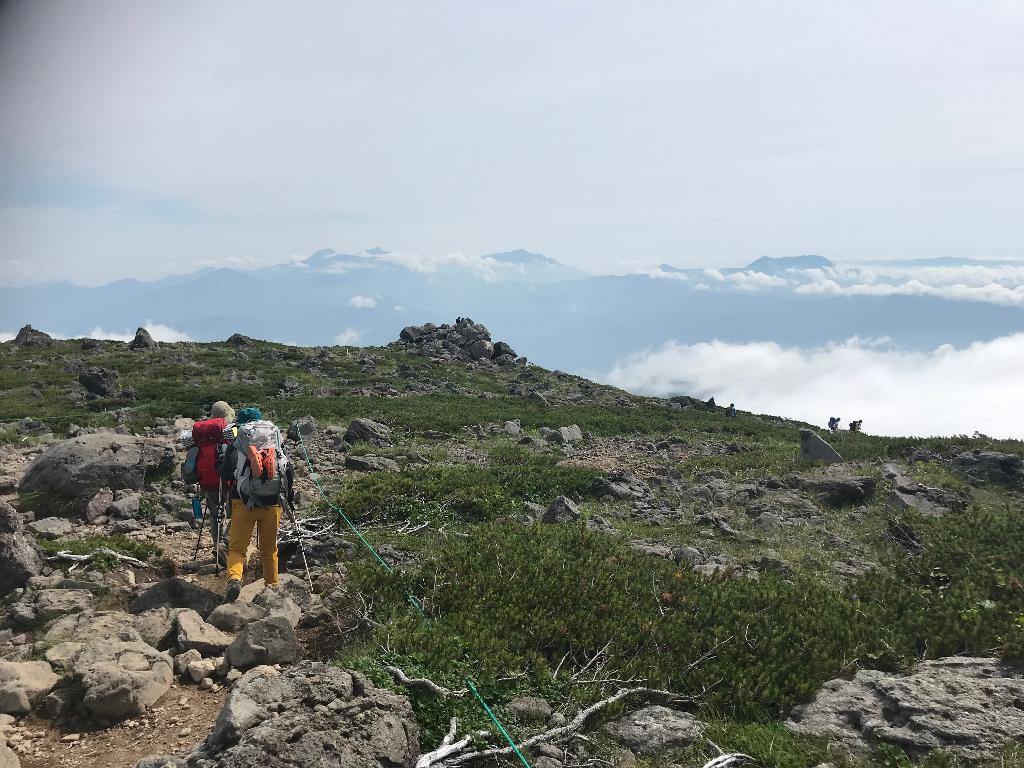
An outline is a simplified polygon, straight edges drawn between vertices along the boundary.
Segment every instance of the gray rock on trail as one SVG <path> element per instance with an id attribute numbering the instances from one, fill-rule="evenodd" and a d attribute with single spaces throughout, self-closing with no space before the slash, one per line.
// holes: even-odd
<path id="1" fill-rule="evenodd" d="M 23 715 L 28 713 L 36 703 L 50 692 L 60 679 L 45 661 L 12 662 L 0 660 L 0 713 L 15 715 Z"/>
<path id="2" fill-rule="evenodd" d="M 71 533 L 74 529 L 74 525 L 67 518 L 53 517 L 48 517 L 33 521 L 26 526 L 28 530 L 40 538 L 51 540 L 61 538 Z"/>
<path id="3" fill-rule="evenodd" d="M 0 768 L 21 768 L 20 759 L 16 753 L 0 741 Z"/>
<path id="4" fill-rule="evenodd" d="M 662 706 L 650 706 L 630 713 L 606 725 L 604 729 L 614 740 L 640 755 L 650 755 L 683 748 L 700 739 L 704 731 L 704 724 L 691 715 Z"/>
<path id="5" fill-rule="evenodd" d="M 292 422 L 287 431 L 287 438 L 297 442 L 300 438 L 300 434 L 303 439 L 308 439 L 316 435 L 318 428 L 318 424 L 315 418 L 311 416 L 305 416 Z"/>
<path id="6" fill-rule="evenodd" d="M 148 330 L 140 326 L 136 332 L 135 336 L 129 344 L 129 348 L 134 350 L 141 349 L 148 349 L 155 348 L 159 345 L 152 337 Z"/>
<path id="7" fill-rule="evenodd" d="M 89 502 L 102 488 L 142 490 L 148 477 L 171 472 L 175 463 L 175 453 L 171 443 L 160 439 L 103 432 L 83 435 L 61 441 L 48 449 L 29 466 L 19 487 L 20 493 L 35 492 L 55 495 L 74 502 L 79 511 L 84 511 Z"/>
<path id="8" fill-rule="evenodd" d="M 390 427 L 371 420 L 359 417 L 351 422 L 344 435 L 344 440 L 351 445 L 361 442 L 368 442 L 379 447 L 388 447 L 394 445 Z"/>
<path id="9" fill-rule="evenodd" d="M 207 618 L 209 624 L 227 633 L 235 634 L 249 624 L 266 617 L 266 612 L 263 608 L 237 599 L 234 603 L 225 603 L 217 607 Z"/>
<path id="10" fill-rule="evenodd" d="M 800 445 L 800 459 L 823 461 L 830 463 L 839 463 L 844 461 L 843 457 L 815 432 L 802 427 L 799 431 Z"/>
<path id="11" fill-rule="evenodd" d="M 14 590 L 23 587 L 29 579 L 40 574 L 43 566 L 42 557 L 35 543 L 24 534 L 23 521 L 20 514 L 7 502 L 0 501 L 0 597 Z"/>
<path id="12" fill-rule="evenodd" d="M 949 749 L 972 761 L 994 757 L 1007 744 L 1017 741 L 1024 730 L 1024 675 L 1020 669 L 992 658 L 948 657 L 919 663 L 910 674 L 903 676 L 872 670 L 861 670 L 851 680 L 837 679 L 825 683 L 812 702 L 794 710 L 786 727 L 797 733 L 827 738 L 853 751 L 865 751 L 880 743 L 899 745 L 915 759 L 934 749 Z"/>
<path id="13" fill-rule="evenodd" d="M 275 591 L 289 597 L 300 609 L 304 613 L 311 612 L 319 602 L 319 597 L 311 593 L 309 585 L 305 579 L 290 573 L 281 573 L 277 584 L 267 587 L 263 579 L 259 579 L 244 586 L 240 592 L 238 600 L 244 602 L 254 602 L 264 591 Z"/>
<path id="14" fill-rule="evenodd" d="M 144 758 L 136 763 L 135 768 L 186 768 L 186 763 L 181 759 L 173 756 L 163 755 L 155 755 Z"/>
<path id="15" fill-rule="evenodd" d="M 509 421 L 506 421 L 503 426 L 503 431 L 510 436 L 520 436 L 522 433 L 522 428 L 520 422 L 517 420 L 513 420 Z"/>
<path id="16" fill-rule="evenodd" d="M 270 665 L 295 662 L 302 658 L 302 648 L 288 619 L 283 616 L 272 616 L 249 624 L 241 630 L 236 638 L 226 649 L 224 653 L 225 658 L 233 668 L 244 670 L 261 665 Z"/>
<path id="17" fill-rule="evenodd" d="M 464 349 L 472 359 L 477 360 L 486 359 L 488 360 L 494 357 L 494 346 L 492 342 L 485 339 L 472 342 Z"/>
<path id="18" fill-rule="evenodd" d="M 165 650 L 176 643 L 177 615 L 184 609 L 172 608 L 162 606 L 144 611 L 134 616 L 133 626 L 144 642 L 160 650 Z"/>
<path id="19" fill-rule="evenodd" d="M 13 605 L 8 613 L 7 621 L 19 627 L 29 627 L 40 625 L 65 615 L 81 612 L 93 607 L 95 597 L 88 590 L 70 589 L 44 589 L 29 592 L 22 601 Z"/>
<path id="20" fill-rule="evenodd" d="M 142 636 L 135 628 L 135 616 L 119 611 L 95 611 L 90 609 L 81 612 L 64 616 L 51 623 L 43 636 L 43 641 L 50 646 L 69 641 L 83 642 L 93 638 L 101 638 L 130 642 L 145 642 Z"/>
<path id="21" fill-rule="evenodd" d="M 183 761 L 190 768 L 251 768 L 255 766 L 331 766 L 335 768 L 413 768 L 419 753 L 419 735 L 408 698 L 375 686 L 360 675 L 323 663 L 304 661 L 280 672 L 268 667 L 258 667 L 243 675 L 234 685 L 207 739 Z"/>
<path id="22" fill-rule="evenodd" d="M 202 656 L 219 656 L 235 638 L 203 620 L 201 616 L 194 610 L 182 610 L 177 617 L 177 645 L 181 651 L 197 650 Z"/>
<path id="23" fill-rule="evenodd" d="M 71 668 L 84 693 L 82 701 L 87 709 L 96 716 L 116 720 L 140 716 L 169 690 L 173 679 L 172 660 L 166 653 L 160 652 L 145 643 L 98 640 L 81 648 L 72 659 Z"/>
<path id="24" fill-rule="evenodd" d="M 546 523 L 564 523 L 577 521 L 580 517 L 580 513 L 578 508 L 572 500 L 565 496 L 558 496 L 548 507 L 541 518 L 541 522 Z"/>
<path id="25" fill-rule="evenodd" d="M 180 577 L 171 577 L 155 583 L 134 599 L 128 608 L 129 613 L 138 614 L 157 608 L 171 607 L 193 610 L 205 619 L 224 600 L 221 595 L 213 591 L 187 581 Z"/>
<path id="26" fill-rule="evenodd" d="M 345 467 L 354 471 L 367 472 L 394 471 L 400 471 L 400 465 L 394 460 L 386 457 L 370 456 L 359 456 L 349 455 L 345 457 Z"/>
<path id="27" fill-rule="evenodd" d="M 113 502 L 107 507 L 107 514 L 111 517 L 121 519 L 133 519 L 139 516 L 141 505 L 141 495 L 137 494 L 128 494 Z"/>
<path id="28" fill-rule="evenodd" d="M 1024 486 L 1024 459 L 1017 455 L 988 451 L 972 451 L 959 454 L 952 459 L 951 466 L 954 471 L 974 483 L 988 481 L 1018 487 Z"/>
<path id="29" fill-rule="evenodd" d="M 86 505 L 83 516 L 87 522 L 92 522 L 97 519 L 107 515 L 107 510 L 113 502 L 114 498 L 113 492 L 108 488 L 102 488 L 96 492 Z"/>

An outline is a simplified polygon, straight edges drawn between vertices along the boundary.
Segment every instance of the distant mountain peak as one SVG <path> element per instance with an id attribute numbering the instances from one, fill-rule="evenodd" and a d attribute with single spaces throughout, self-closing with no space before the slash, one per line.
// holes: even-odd
<path id="1" fill-rule="evenodd" d="M 555 260 L 544 255 L 530 252 L 523 249 L 518 249 L 510 251 L 485 255 L 484 258 L 508 264 L 531 265 L 555 265 L 559 263 Z"/>
<path id="2" fill-rule="evenodd" d="M 816 255 L 803 255 L 791 257 L 772 257 L 764 256 L 749 264 L 745 269 L 751 271 L 767 274 L 775 274 L 790 269 L 804 270 L 809 269 L 828 269 L 834 266 L 832 262 L 824 257 Z"/>
<path id="3" fill-rule="evenodd" d="M 377 256 L 386 255 L 390 253 L 390 252 L 386 250 L 379 247 L 373 247 L 366 250 L 365 253 L 371 255 Z"/>

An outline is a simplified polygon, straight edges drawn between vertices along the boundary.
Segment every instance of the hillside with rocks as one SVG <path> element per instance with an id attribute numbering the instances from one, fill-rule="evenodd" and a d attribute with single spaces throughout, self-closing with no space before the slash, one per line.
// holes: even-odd
<path id="1" fill-rule="evenodd" d="M 1024 444 L 979 436 L 923 439 L 835 433 L 780 417 L 727 410 L 693 398 L 649 399 L 539 366 L 469 317 L 450 324 L 408 326 L 388 347 L 290 347 L 235 334 L 222 343 L 157 343 L 142 328 L 131 342 L 53 339 L 27 325 L 0 353 L 0 767 L 233 768 L 245 766 L 421 768 L 528 764 L 534 768 L 797 766 L 1024 765 L 1024 551 L 1020 529 L 1024 481 Z M 225 578 L 208 533 L 196 530 L 179 435 L 222 398 L 237 408 L 254 404 L 280 425 L 296 470 L 297 519 L 282 521 L 280 585 L 265 587 L 254 551 L 239 601 L 224 603 Z M 523 754 L 512 752 L 496 721 Z"/>

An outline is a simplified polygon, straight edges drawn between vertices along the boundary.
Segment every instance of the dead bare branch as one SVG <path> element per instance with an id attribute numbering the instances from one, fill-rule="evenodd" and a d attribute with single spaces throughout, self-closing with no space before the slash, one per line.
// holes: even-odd
<path id="1" fill-rule="evenodd" d="M 439 685 L 428 679 L 424 678 L 411 678 L 402 670 L 396 666 L 385 666 L 386 671 L 391 675 L 396 682 L 407 687 L 426 691 L 432 694 L 443 698 L 465 696 L 469 691 L 461 690 L 452 690 Z"/>

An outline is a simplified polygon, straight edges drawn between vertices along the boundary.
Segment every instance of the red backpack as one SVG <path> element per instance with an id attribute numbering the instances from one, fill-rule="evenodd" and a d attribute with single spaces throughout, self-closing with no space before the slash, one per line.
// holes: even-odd
<path id="1" fill-rule="evenodd" d="M 213 418 L 203 421 L 197 421 L 192 427 L 192 440 L 198 448 L 198 455 L 196 461 L 196 473 L 200 487 L 205 490 L 217 490 L 223 481 L 225 487 L 232 486 L 233 482 L 221 480 L 216 464 L 220 447 L 228 442 L 225 438 L 226 419 L 221 418 Z"/>

